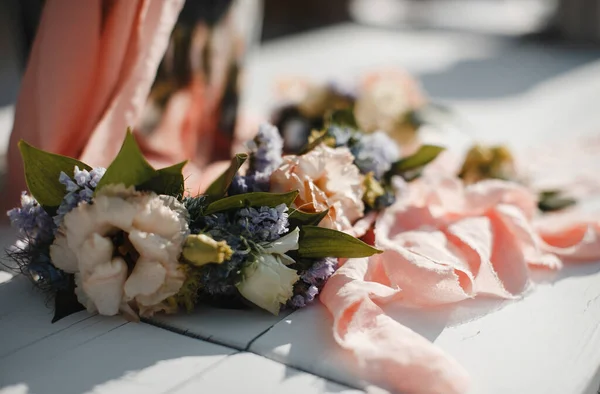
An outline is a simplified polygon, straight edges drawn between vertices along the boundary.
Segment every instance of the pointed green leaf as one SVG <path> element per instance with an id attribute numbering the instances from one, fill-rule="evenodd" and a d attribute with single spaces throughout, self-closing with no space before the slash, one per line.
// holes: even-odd
<path id="1" fill-rule="evenodd" d="M 393 175 L 402 175 L 408 172 L 417 172 L 436 158 L 445 148 L 432 145 L 422 145 L 417 152 L 392 164 L 391 169 L 386 173 L 386 177 L 390 177 Z"/>
<path id="2" fill-rule="evenodd" d="M 303 155 L 311 151 L 326 140 L 328 137 L 328 135 L 326 131 L 322 131 L 320 135 L 312 141 L 304 145 L 300 150 L 299 155 Z"/>
<path id="3" fill-rule="evenodd" d="M 99 190 L 105 186 L 111 184 L 123 184 L 126 186 L 136 186 L 144 184 L 157 175 L 157 171 L 147 162 L 137 144 L 133 135 L 128 128 L 125 139 L 119 152 L 116 157 L 107 169 L 105 174 L 100 181 L 96 189 Z"/>
<path id="4" fill-rule="evenodd" d="M 330 257 L 353 258 L 366 257 L 383 252 L 357 239 L 340 231 L 314 226 L 302 226 L 301 230 L 298 253 L 300 257 L 309 258 L 321 258 Z"/>
<path id="5" fill-rule="evenodd" d="M 294 227 L 306 225 L 318 225 L 321 221 L 328 213 L 330 211 L 326 210 L 321 212 L 309 213 L 298 210 L 294 210 L 289 214 L 289 219 L 291 227 Z"/>
<path id="6" fill-rule="evenodd" d="M 175 165 L 157 170 L 155 176 L 148 181 L 136 187 L 137 190 L 152 191 L 158 194 L 161 194 L 178 197 L 183 196 L 184 190 L 184 178 L 182 173 L 183 167 L 188 163 L 185 161 Z"/>
<path id="7" fill-rule="evenodd" d="M 81 169 L 91 170 L 91 167 L 75 159 L 60 155 L 54 154 L 40 150 L 21 140 L 18 145 L 20 150 L 24 165 L 26 181 L 29 191 L 44 208 L 58 207 L 66 193 L 66 187 L 59 182 L 59 177 L 61 172 L 65 172 L 68 176 L 73 176 L 74 167 L 77 166 Z"/>
<path id="8" fill-rule="evenodd" d="M 248 193 L 226 197 L 209 204 L 204 213 L 206 215 L 231 209 L 247 207 L 256 207 L 263 206 L 274 207 L 283 203 L 289 207 L 297 197 L 299 191 L 294 191 L 280 194 L 275 193 L 261 192 Z"/>
<path id="9" fill-rule="evenodd" d="M 564 197 L 561 191 L 555 190 L 550 190 L 546 191 L 542 191 L 539 196 L 538 207 L 542 212 L 549 212 L 558 211 L 574 205 L 578 202 L 574 199 L 569 197 Z"/>
<path id="10" fill-rule="evenodd" d="M 335 110 L 330 113 L 328 117 L 328 125 L 334 125 L 352 127 L 350 128 L 358 129 L 357 122 L 355 118 L 353 109 L 350 108 Z"/>
<path id="11" fill-rule="evenodd" d="M 244 153 L 240 154 L 237 154 L 232 158 L 231 163 L 228 169 L 211 184 L 208 188 L 205 193 L 209 198 L 209 199 L 213 201 L 222 197 L 225 195 L 234 177 L 237 173 L 239 169 L 248 158 L 248 155 Z"/>

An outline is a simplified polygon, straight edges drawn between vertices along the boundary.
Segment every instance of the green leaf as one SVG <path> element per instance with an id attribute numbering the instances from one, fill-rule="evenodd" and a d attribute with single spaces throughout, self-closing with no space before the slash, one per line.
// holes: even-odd
<path id="1" fill-rule="evenodd" d="M 391 169 L 386 174 L 387 179 L 393 175 L 402 175 L 409 172 L 418 173 L 420 169 L 421 169 L 435 159 L 445 148 L 432 145 L 422 145 L 417 152 L 392 164 Z"/>
<path id="2" fill-rule="evenodd" d="M 157 170 L 155 176 L 146 182 L 136 187 L 137 190 L 152 191 L 158 194 L 161 194 L 178 197 L 183 196 L 184 190 L 184 178 L 182 173 L 183 167 L 188 163 L 185 161 L 175 165 Z"/>
<path id="3" fill-rule="evenodd" d="M 237 173 L 239 169 L 248 158 L 248 155 L 244 153 L 240 154 L 237 154 L 232 158 L 231 163 L 228 169 L 211 184 L 208 188 L 205 193 L 209 198 L 209 200 L 213 201 L 222 197 L 225 195 L 234 177 Z"/>
<path id="4" fill-rule="evenodd" d="M 298 210 L 294 210 L 289 216 L 289 219 L 291 227 L 296 227 L 306 225 L 318 225 L 324 217 L 328 214 L 328 210 L 323 211 L 314 213 L 309 213 Z"/>
<path id="5" fill-rule="evenodd" d="M 365 243 L 360 240 L 342 232 L 330 229 L 313 226 L 303 226 L 301 229 L 298 252 L 299 256 L 306 258 L 321 258 L 330 257 L 353 258 L 366 257 L 383 252 Z"/>
<path id="6" fill-rule="evenodd" d="M 283 203 L 289 207 L 297 197 L 299 191 L 294 191 L 280 194 L 275 193 L 261 192 L 248 193 L 226 197 L 209 204 L 204 213 L 206 215 L 231 209 L 247 207 L 254 207 L 265 206 L 274 207 Z"/>
<path id="7" fill-rule="evenodd" d="M 332 111 L 328 117 L 328 125 L 334 125 L 352 127 L 350 128 L 358 129 L 358 125 L 354 115 L 354 112 L 352 108 L 347 108 L 345 109 L 341 109 Z"/>
<path id="8" fill-rule="evenodd" d="M 66 192 L 65 186 L 59 182 L 59 177 L 61 172 L 65 172 L 69 177 L 73 175 L 74 167 L 77 166 L 81 169 L 91 170 L 92 168 L 84 163 L 72 158 L 43 151 L 32 146 L 21 140 L 18 145 L 23 160 L 25 172 L 26 182 L 30 193 L 40 204 L 46 208 L 54 208 L 60 205 Z"/>
<path id="9" fill-rule="evenodd" d="M 299 150 L 299 155 L 303 155 L 311 151 L 326 140 L 329 136 L 327 132 L 325 131 L 321 131 L 319 136 L 311 141 L 312 142 L 308 142 Z"/>
<path id="10" fill-rule="evenodd" d="M 561 191 L 555 190 L 549 190 L 545 191 L 542 191 L 539 196 L 538 208 L 543 212 L 549 212 L 558 211 L 574 205 L 578 202 L 575 199 L 567 197 L 563 197 Z"/>
<path id="11" fill-rule="evenodd" d="M 128 128 L 125 139 L 119 152 L 98 184 L 96 191 L 100 190 L 105 186 L 111 184 L 123 184 L 128 187 L 142 185 L 150 180 L 157 175 L 157 171 L 147 162 L 137 144 L 129 128 Z"/>

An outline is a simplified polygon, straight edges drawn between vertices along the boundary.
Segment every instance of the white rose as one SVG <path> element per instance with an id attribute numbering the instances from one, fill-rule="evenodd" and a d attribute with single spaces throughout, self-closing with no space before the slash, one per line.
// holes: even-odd
<path id="1" fill-rule="evenodd" d="M 278 315 L 281 305 L 286 303 L 293 295 L 293 286 L 300 279 L 296 271 L 287 267 L 275 255 L 265 254 L 258 257 L 258 260 L 245 270 L 245 278 L 237 287 L 242 296 L 256 305 L 270 312 L 275 315 Z"/>
<path id="2" fill-rule="evenodd" d="M 166 309 L 158 305 L 178 292 L 185 278 L 184 273 L 179 268 L 179 257 L 183 243 L 188 232 L 188 214 L 182 204 L 172 197 L 137 192 L 132 188 L 125 188 L 121 185 L 106 187 L 98 192 L 92 204 L 83 203 L 67 214 L 50 250 L 51 259 L 57 267 L 67 272 L 76 274 L 76 294 L 79 301 L 91 311 L 95 310 L 104 315 L 116 315 L 119 311 L 134 314 L 131 306 L 136 307 L 141 315 L 151 315 L 155 310 Z"/>

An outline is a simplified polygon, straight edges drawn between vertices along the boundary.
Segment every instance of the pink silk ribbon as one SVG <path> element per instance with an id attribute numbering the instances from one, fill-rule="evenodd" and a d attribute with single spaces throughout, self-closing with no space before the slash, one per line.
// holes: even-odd
<path id="1" fill-rule="evenodd" d="M 339 345 L 353 352 L 367 379 L 392 390 L 404 393 L 463 393 L 467 391 L 469 379 L 465 370 L 431 343 L 385 314 L 380 305 L 393 302 L 416 307 L 426 307 L 456 302 L 480 295 L 514 299 L 530 285 L 529 267 L 560 268 L 563 261 L 600 261 L 600 221 L 594 217 L 577 218 L 570 214 L 554 215 L 539 220 L 535 218 L 536 198 L 531 191 L 515 183 L 500 181 L 485 181 L 465 187 L 459 179 L 448 176 L 429 174 L 409 185 L 399 201 L 380 216 L 375 225 L 375 245 L 385 252 L 366 259 L 350 259 L 330 278 L 319 298 L 334 317 L 333 335 Z"/>
<path id="2" fill-rule="evenodd" d="M 21 159 L 16 144 L 22 139 L 40 149 L 80 159 L 92 166 L 108 166 L 117 154 L 128 126 L 135 127 L 140 119 L 159 65 L 168 46 L 171 33 L 185 0 L 131 0 L 125 1 L 103 0 L 49 0 L 45 4 L 36 37 L 24 76 L 16 108 L 14 125 L 8 152 L 8 192 L 3 200 L 7 209 L 17 204 L 21 191 L 26 190 Z M 194 80 L 172 98 L 159 126 L 151 136 L 136 134 L 144 152 L 151 164 L 157 167 L 170 165 L 188 159 L 193 160 L 184 170 L 187 188 L 193 193 L 203 189 L 219 174 L 224 164 L 206 169 L 208 155 L 202 149 L 211 147 L 211 127 L 207 127 L 207 122 L 214 121 L 214 102 L 204 103 L 206 96 L 219 98 L 213 94 L 206 95 L 202 81 Z"/>

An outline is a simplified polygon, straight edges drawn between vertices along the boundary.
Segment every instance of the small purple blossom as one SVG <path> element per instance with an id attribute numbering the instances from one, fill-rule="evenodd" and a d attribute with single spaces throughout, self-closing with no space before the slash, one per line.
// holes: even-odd
<path id="1" fill-rule="evenodd" d="M 303 296 L 298 294 L 292 297 L 289 302 L 289 306 L 292 308 L 297 309 L 302 308 L 306 306 L 306 302 L 304 297 Z"/>
<path id="2" fill-rule="evenodd" d="M 306 292 L 305 297 L 306 303 L 310 303 L 314 301 L 315 297 L 319 294 L 319 290 L 316 286 L 312 285 L 311 285 Z"/>
<path id="3" fill-rule="evenodd" d="M 103 167 L 98 167 L 90 171 L 85 170 L 81 170 L 75 165 L 73 178 L 70 178 L 66 173 L 62 172 L 59 177 L 59 182 L 65 186 L 68 193 L 64 197 L 54 217 L 54 222 L 57 228 L 61 224 L 65 215 L 77 206 L 81 202 L 90 202 L 93 197 L 94 190 L 100 180 L 106 171 Z"/>
<path id="4" fill-rule="evenodd" d="M 9 218 L 12 226 L 19 230 L 20 234 L 24 237 L 32 238 L 33 240 L 43 242 L 48 242 L 52 239 L 54 227 L 52 219 L 34 197 L 30 196 L 27 192 L 23 192 L 21 196 L 21 207 L 12 209 L 6 213 Z"/>
<path id="5" fill-rule="evenodd" d="M 329 257 L 317 261 L 307 270 L 301 275 L 301 279 L 305 282 L 312 285 L 317 285 L 322 283 L 328 279 L 335 271 L 338 262 L 336 258 Z"/>
<path id="6" fill-rule="evenodd" d="M 277 168 L 281 165 L 282 160 L 283 140 L 277 128 L 270 124 L 265 123 L 260 126 L 257 135 L 251 143 L 251 164 L 249 174 L 262 173 L 268 173 L 269 175 Z"/>
<path id="7" fill-rule="evenodd" d="M 302 290 L 296 292 L 296 294 L 287 302 L 287 306 L 293 309 L 297 309 L 302 308 L 313 302 L 319 293 L 319 289 L 315 286 L 311 285 L 307 287 L 302 287 Z"/>
<path id="8" fill-rule="evenodd" d="M 265 192 L 269 191 L 270 185 L 270 173 L 254 173 L 256 174 L 245 175 L 247 176 L 236 175 L 233 179 L 228 191 L 230 195 L 234 195 L 247 193 L 252 192 Z"/>
<path id="9" fill-rule="evenodd" d="M 361 172 L 365 174 L 371 172 L 374 174 L 375 178 L 380 179 L 391 167 L 392 163 L 398 160 L 400 155 L 396 142 L 391 139 L 388 135 L 381 131 L 365 135 L 352 147 L 351 150 L 355 158 L 355 163 Z"/>
<path id="10" fill-rule="evenodd" d="M 236 175 L 233 180 L 229 190 L 230 195 L 241 194 L 249 192 L 253 192 L 268 191 L 270 187 L 270 180 L 271 174 L 282 164 L 283 144 L 283 140 L 278 130 L 275 126 L 268 124 L 262 124 L 259 129 L 257 136 L 249 144 L 251 154 L 249 170 L 245 176 Z"/>
<path id="11" fill-rule="evenodd" d="M 248 207 L 240 209 L 236 214 L 236 221 L 238 225 L 244 228 L 243 233 L 247 233 L 254 239 L 259 242 L 270 242 L 277 239 L 288 230 L 288 208 L 285 204 L 281 204 L 274 208 L 264 206 L 259 208 Z"/>
<path id="12" fill-rule="evenodd" d="M 229 188 L 229 194 L 232 195 L 243 194 L 248 192 L 248 183 L 247 179 L 248 177 L 236 174 L 232 180 L 231 184 Z"/>
<path id="13" fill-rule="evenodd" d="M 293 309 L 299 309 L 313 302 L 316 297 L 325 283 L 333 274 L 337 268 L 338 262 L 337 258 L 329 257 L 315 261 L 310 268 L 300 273 L 300 280 L 294 285 L 294 296 L 288 301 L 287 306 Z"/>
<path id="14" fill-rule="evenodd" d="M 59 178 L 59 182 L 65 186 L 67 191 L 68 192 L 72 192 L 76 191 L 80 188 L 79 187 L 66 173 L 61 171 Z"/>
<path id="15" fill-rule="evenodd" d="M 327 131 L 328 135 L 329 135 L 335 139 L 335 146 L 338 147 L 343 146 L 347 146 L 354 133 L 353 133 L 351 129 L 345 127 L 337 126 L 330 126 Z"/>
<path id="16" fill-rule="evenodd" d="M 92 188 L 95 189 L 103 176 L 105 175 L 106 169 L 102 167 L 96 167 L 88 174 L 90 174 L 90 178 L 88 182 L 87 181 L 87 186 Z"/>

